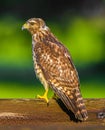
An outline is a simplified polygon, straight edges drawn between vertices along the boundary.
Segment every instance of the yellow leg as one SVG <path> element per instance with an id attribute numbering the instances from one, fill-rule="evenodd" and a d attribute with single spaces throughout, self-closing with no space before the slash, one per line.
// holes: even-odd
<path id="1" fill-rule="evenodd" d="M 46 89 L 44 95 L 43 96 L 37 95 L 37 98 L 44 99 L 48 104 L 49 101 L 47 97 L 48 91 L 48 89 Z"/>

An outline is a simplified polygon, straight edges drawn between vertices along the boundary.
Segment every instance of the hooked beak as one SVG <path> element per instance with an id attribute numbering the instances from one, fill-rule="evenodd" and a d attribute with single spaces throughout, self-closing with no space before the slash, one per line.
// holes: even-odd
<path id="1" fill-rule="evenodd" d="M 27 29 L 29 28 L 29 24 L 27 23 L 26 23 L 22 26 L 22 30 Z"/>

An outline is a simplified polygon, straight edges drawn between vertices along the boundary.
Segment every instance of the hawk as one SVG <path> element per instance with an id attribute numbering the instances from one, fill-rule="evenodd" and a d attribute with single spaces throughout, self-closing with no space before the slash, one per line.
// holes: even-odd
<path id="1" fill-rule="evenodd" d="M 43 85 L 45 89 L 45 92 L 43 96 L 38 95 L 38 99 L 39 98 L 45 99 L 48 104 L 48 100 L 47 95 L 49 87 L 53 90 L 56 95 L 60 98 L 67 108 L 67 109 L 72 111 L 77 119 L 84 121 L 85 120 L 88 118 L 87 111 L 80 92 L 80 85 L 79 81 L 78 74 L 72 60 L 69 52 L 65 46 L 58 40 L 46 25 L 44 21 L 40 18 L 30 18 L 22 27 L 22 29 L 26 29 L 31 33 L 32 37 L 32 49 L 33 55 L 34 67 L 36 75 L 39 79 Z"/>

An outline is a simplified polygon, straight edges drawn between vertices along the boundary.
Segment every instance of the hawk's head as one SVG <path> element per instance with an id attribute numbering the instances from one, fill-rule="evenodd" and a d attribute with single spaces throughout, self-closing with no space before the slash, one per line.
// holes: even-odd
<path id="1" fill-rule="evenodd" d="M 45 22 L 41 19 L 39 18 L 32 18 L 28 20 L 22 27 L 22 29 L 26 29 L 32 34 L 34 34 L 38 32 L 36 31 L 41 31 L 39 30 L 46 28 Z"/>

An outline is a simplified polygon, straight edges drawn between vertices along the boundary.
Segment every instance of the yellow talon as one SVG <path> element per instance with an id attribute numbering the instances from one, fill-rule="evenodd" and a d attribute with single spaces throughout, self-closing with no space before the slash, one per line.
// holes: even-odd
<path id="1" fill-rule="evenodd" d="M 48 90 L 47 88 L 43 96 L 37 95 L 37 98 L 44 99 L 47 103 L 47 105 L 49 101 L 47 97 L 48 91 Z"/>

